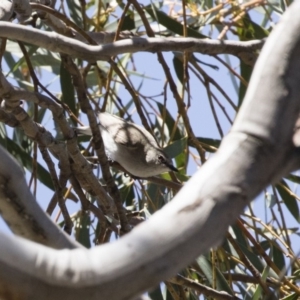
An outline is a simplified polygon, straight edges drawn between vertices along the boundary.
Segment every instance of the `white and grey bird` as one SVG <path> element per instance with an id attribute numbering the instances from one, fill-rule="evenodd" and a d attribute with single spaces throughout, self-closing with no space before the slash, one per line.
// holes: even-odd
<path id="1" fill-rule="evenodd" d="M 172 161 L 162 149 L 158 145 L 154 138 L 145 128 L 108 113 L 100 113 L 98 116 L 100 123 L 99 125 L 107 157 L 118 163 L 129 173 L 134 176 L 142 178 L 158 175 L 165 172 L 172 171 L 178 172 L 178 170 L 173 166 Z M 75 128 L 77 133 L 85 135 L 93 135 L 89 126 Z"/>

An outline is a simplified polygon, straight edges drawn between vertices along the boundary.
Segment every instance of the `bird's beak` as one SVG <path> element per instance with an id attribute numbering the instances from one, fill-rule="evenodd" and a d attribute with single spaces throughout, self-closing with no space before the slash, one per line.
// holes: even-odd
<path id="1" fill-rule="evenodd" d="M 168 164 L 169 169 L 175 172 L 179 172 L 179 170 L 177 168 L 170 164 L 169 166 Z"/>

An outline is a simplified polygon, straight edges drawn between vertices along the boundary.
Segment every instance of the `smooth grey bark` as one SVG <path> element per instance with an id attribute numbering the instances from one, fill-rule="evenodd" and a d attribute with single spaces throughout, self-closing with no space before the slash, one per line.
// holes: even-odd
<path id="1" fill-rule="evenodd" d="M 261 49 L 264 43 L 264 40 L 258 40 L 242 42 L 238 41 L 222 41 L 205 39 L 189 38 L 144 38 L 134 37 L 131 39 L 122 40 L 98 46 L 94 45 L 90 45 L 54 32 L 46 32 L 34 28 L 30 28 L 13 23 L 0 21 L 0 37 L 4 37 L 28 43 L 45 48 L 51 51 L 64 53 L 74 57 L 83 59 L 93 63 L 99 60 L 108 60 L 113 56 L 125 53 L 132 53 L 144 51 L 150 52 L 167 51 L 181 51 L 196 52 L 213 55 L 222 54 L 231 54 L 246 60 L 251 64 L 256 56 L 255 52 Z"/>
<path id="2" fill-rule="evenodd" d="M 299 150 L 294 144 L 293 140 L 299 133 L 293 130 L 300 111 L 300 18 L 300 1 L 296 1 L 287 11 L 282 20 L 270 36 L 257 62 L 245 100 L 232 130 L 224 139 L 217 153 L 192 177 L 171 202 L 156 213 L 150 219 L 116 242 L 87 250 L 81 249 L 57 251 L 23 239 L 0 234 L 0 281 L 3 283 L 0 288 L 0 296 L 7 294 L 17 296 L 21 299 L 98 299 L 130 299 L 171 276 L 210 248 L 220 244 L 229 226 L 243 210 L 245 206 L 267 186 L 289 172 L 299 167 Z"/>
<path id="3" fill-rule="evenodd" d="M 49 217 L 40 207 L 31 193 L 28 187 L 22 170 L 16 161 L 1 146 L 0 151 L 0 211 L 3 218 L 8 224 L 11 230 L 20 236 L 57 249 L 67 248 L 71 249 L 81 247 L 81 245 L 72 239 L 57 226 L 53 222 Z"/>

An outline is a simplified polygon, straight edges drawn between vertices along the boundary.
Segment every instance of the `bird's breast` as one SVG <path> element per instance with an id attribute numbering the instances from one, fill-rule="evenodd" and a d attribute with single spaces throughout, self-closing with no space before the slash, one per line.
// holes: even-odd
<path id="1" fill-rule="evenodd" d="M 102 137 L 106 153 L 109 158 L 115 161 L 119 161 L 117 160 L 118 154 L 118 146 L 115 142 L 112 136 L 104 129 L 102 129 L 101 132 Z"/>

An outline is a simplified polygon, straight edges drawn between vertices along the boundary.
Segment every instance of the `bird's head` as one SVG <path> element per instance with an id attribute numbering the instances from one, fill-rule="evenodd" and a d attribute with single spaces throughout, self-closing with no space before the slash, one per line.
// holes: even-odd
<path id="1" fill-rule="evenodd" d="M 163 150 L 156 148 L 150 148 L 152 149 L 148 149 L 146 156 L 146 162 L 148 166 L 157 171 L 157 175 L 170 171 L 178 172 L 178 169 L 174 167 L 172 161 Z"/>

